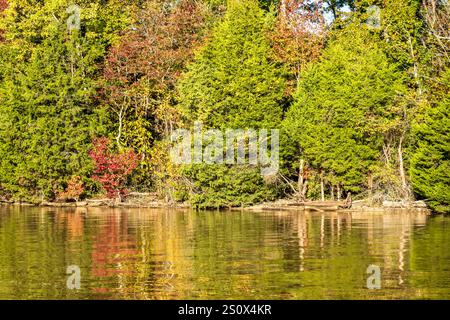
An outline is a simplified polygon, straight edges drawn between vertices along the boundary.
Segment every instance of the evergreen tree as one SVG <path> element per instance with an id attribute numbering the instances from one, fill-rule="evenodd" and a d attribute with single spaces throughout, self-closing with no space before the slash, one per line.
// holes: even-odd
<path id="1" fill-rule="evenodd" d="M 411 177 L 414 189 L 419 196 L 426 199 L 431 208 L 440 213 L 450 213 L 450 133 L 450 69 L 448 69 L 440 81 L 444 87 L 444 93 L 437 103 L 427 108 L 423 122 L 415 126 L 414 131 L 417 141 L 417 147 L 411 161 Z"/>
<path id="2" fill-rule="evenodd" d="M 210 40 L 198 54 L 183 78 L 179 87 L 180 97 L 180 105 L 184 111 L 189 123 L 200 120 L 205 128 L 216 128 L 224 130 L 228 128 L 260 128 L 273 129 L 278 127 L 281 121 L 283 111 L 280 103 L 283 97 L 284 89 L 283 70 L 272 60 L 273 54 L 266 34 L 273 20 L 271 16 L 258 7 L 258 2 L 254 0 L 235 1 L 231 0 L 228 4 L 227 11 L 223 21 L 214 29 Z M 184 174 L 190 181 L 188 188 L 190 192 L 188 199 L 198 207 L 219 207 L 250 204 L 273 198 L 274 191 L 269 191 L 260 173 L 260 168 L 245 166 L 234 167 L 222 164 L 211 165 L 200 164 L 186 167 Z"/>
<path id="3" fill-rule="evenodd" d="M 284 156 L 289 162 L 296 157 L 291 154 L 296 151 L 297 157 L 305 160 L 308 166 L 312 169 L 332 186 L 341 187 L 347 191 L 360 192 L 368 188 L 373 173 L 383 174 L 380 169 L 380 162 L 384 136 L 398 124 L 397 96 L 405 91 L 401 77 L 395 65 L 390 64 L 380 45 L 379 38 L 356 20 L 338 33 L 330 42 L 324 52 L 322 60 L 310 68 L 304 75 L 300 83 L 295 102 L 288 113 L 284 125 L 285 138 L 283 142 L 287 143 Z M 297 170 L 299 161 L 296 161 L 292 170 Z"/>
<path id="4" fill-rule="evenodd" d="M 270 16 L 258 7 L 258 2 L 251 0 L 238 1 L 232 0 L 228 4 L 227 11 L 223 21 L 213 31 L 212 37 L 208 44 L 201 50 L 181 82 L 179 90 L 181 102 L 181 106 L 185 109 L 189 119 L 202 121 L 205 126 L 219 128 L 275 128 L 281 120 L 282 110 L 280 103 L 283 97 L 284 87 L 283 72 L 271 59 L 271 49 L 266 34 L 271 22 Z"/>
<path id="5" fill-rule="evenodd" d="M 92 2 L 87 3 L 85 8 L 80 7 L 80 30 L 68 28 L 67 20 L 79 13 L 67 10 L 71 1 L 54 1 L 41 2 L 11 1 L 3 21 L 6 42 L 0 46 L 0 60 L 2 61 L 0 91 L 0 183 L 3 194 L 15 199 L 38 201 L 44 198 L 54 199 L 57 193 L 66 187 L 72 176 L 81 176 L 89 184 L 88 178 L 92 166 L 88 156 L 92 138 L 97 135 L 105 133 L 100 109 L 95 101 L 98 70 L 97 65 L 102 58 L 109 43 L 113 40 L 114 34 L 110 32 L 122 21 L 114 14 L 105 16 L 111 3 L 109 2 L 100 7 Z"/>

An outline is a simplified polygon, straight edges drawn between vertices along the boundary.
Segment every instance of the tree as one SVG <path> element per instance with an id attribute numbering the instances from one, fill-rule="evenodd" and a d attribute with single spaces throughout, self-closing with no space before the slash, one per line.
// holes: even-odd
<path id="1" fill-rule="evenodd" d="M 190 64 L 179 85 L 180 105 L 186 116 L 188 126 L 195 121 L 201 121 L 205 129 L 212 128 L 223 130 L 230 128 L 260 128 L 273 129 L 279 127 L 282 116 L 282 102 L 284 90 L 284 71 L 274 60 L 267 33 L 270 29 L 273 18 L 258 7 L 256 0 L 233 1 L 228 1 L 227 11 L 223 20 L 213 31 L 210 39 L 196 56 L 194 62 Z M 188 183 L 181 187 L 189 190 L 188 200 L 200 207 L 222 207 L 259 202 L 272 197 L 274 192 L 266 192 L 268 188 L 261 176 L 258 168 L 220 164 L 212 165 L 201 164 L 185 167 L 184 175 Z M 240 181 L 243 185 L 239 186 Z"/>
<path id="2" fill-rule="evenodd" d="M 93 179 L 99 182 L 106 191 L 109 198 L 121 200 L 122 196 L 126 195 L 127 193 L 126 185 L 128 177 L 136 167 L 138 164 L 138 158 L 132 149 L 118 153 L 111 150 L 112 146 L 110 140 L 106 137 L 94 139 L 92 149 L 88 152 L 94 163 L 94 174 Z"/>
<path id="3" fill-rule="evenodd" d="M 205 127 L 226 128 L 274 128 L 281 122 L 282 110 L 280 103 L 283 97 L 284 87 L 283 70 L 277 63 L 272 60 L 273 55 L 266 35 L 272 19 L 259 8 L 257 2 L 251 0 L 237 1 L 231 0 L 228 4 L 227 11 L 223 21 L 214 29 L 210 40 L 197 56 L 182 79 L 179 86 L 180 104 L 190 121 L 196 120 L 202 121 Z"/>
<path id="4" fill-rule="evenodd" d="M 67 21 L 72 13 L 66 11 L 71 1 L 58 1 L 10 1 L 9 8 L 0 23 L 5 31 L 5 42 L 0 45 L 0 59 L 2 63 L 0 74 L 0 185 L 4 192 L 14 199 L 33 201 L 41 201 L 45 198 L 52 199 L 65 187 L 71 176 L 89 177 L 92 165 L 87 153 L 93 136 L 104 133 L 104 117 L 96 99 L 97 91 L 98 63 L 103 57 L 105 50 L 115 36 L 115 27 L 122 26 L 124 19 L 120 18 L 120 10 L 114 10 L 113 1 L 94 3 L 86 0 L 85 7 L 80 7 L 80 30 L 68 29 Z"/>
<path id="5" fill-rule="evenodd" d="M 359 1 L 357 0 L 325 0 L 326 6 L 326 11 L 331 13 L 333 19 L 339 19 L 342 14 L 342 10 L 343 8 L 350 9 L 355 9 L 355 1 Z"/>
<path id="6" fill-rule="evenodd" d="M 441 81 L 444 87 L 443 94 L 438 96 L 439 100 L 427 108 L 423 122 L 416 124 L 414 128 L 414 132 L 417 140 L 417 148 L 414 153 L 411 163 L 411 177 L 414 189 L 419 197 L 426 199 L 431 208 L 437 212 L 442 213 L 450 213 L 450 138 L 449 134 L 450 128 L 450 69 L 448 69 L 441 79 Z"/>
<path id="7" fill-rule="evenodd" d="M 405 92 L 402 77 L 395 65 L 391 64 L 383 50 L 379 38 L 356 20 L 333 36 L 324 52 L 320 62 L 310 67 L 301 80 L 294 104 L 289 111 L 284 124 L 285 142 L 293 141 L 294 147 L 287 145 L 284 157 L 294 165 L 290 170 L 298 170 L 299 162 L 313 170 L 320 178 L 322 199 L 324 195 L 324 186 L 326 181 L 333 188 L 357 193 L 374 188 L 372 181 L 375 174 L 381 184 L 386 177 L 381 162 L 384 138 L 398 125 L 400 113 L 398 106 L 400 96 Z M 298 162 L 291 162 L 295 157 Z"/>
<path id="8" fill-rule="evenodd" d="M 446 0 L 423 0 L 424 12 L 424 22 L 426 25 L 426 32 L 427 34 L 426 41 L 429 48 L 433 53 L 433 59 L 430 60 L 433 64 L 433 70 L 443 71 L 450 63 L 450 31 L 448 27 L 450 24 L 450 3 Z"/>
<path id="9" fill-rule="evenodd" d="M 248 165 L 233 166 L 219 165 L 215 166 L 203 164 L 185 166 L 183 174 L 190 179 L 190 183 L 182 187 L 178 187 L 178 196 L 182 199 L 187 199 L 194 207 L 202 209 L 209 208 L 224 208 L 249 206 L 264 201 L 274 200 L 277 196 L 277 191 L 274 186 L 265 182 L 259 171 Z"/>
<path id="10" fill-rule="evenodd" d="M 72 176 L 68 182 L 66 188 L 63 192 L 59 192 L 57 196 L 58 200 L 73 200 L 77 202 L 78 202 L 80 198 L 84 191 L 83 183 L 81 177 L 79 176 Z"/>
<path id="11" fill-rule="evenodd" d="M 154 148 L 158 141 L 169 136 L 171 131 L 180 121 L 180 114 L 174 105 L 174 89 L 179 76 L 185 69 L 185 65 L 193 58 L 194 50 L 202 44 L 205 34 L 218 13 L 213 12 L 215 7 L 210 8 L 200 1 L 184 0 L 176 2 L 164 0 L 148 0 L 133 13 L 133 27 L 126 31 L 119 42 L 109 50 L 103 73 L 103 102 L 106 106 L 113 125 L 110 130 L 114 133 L 117 145 L 132 147 L 142 156 L 141 163 L 135 175 L 135 186 L 142 189 L 150 189 L 157 181 L 155 170 L 165 171 L 165 168 L 157 167 L 159 152 Z"/>
<path id="12" fill-rule="evenodd" d="M 325 22 L 323 14 L 324 9 L 324 5 L 323 1 L 311 2 L 307 0 L 283 0 L 280 5 L 275 28 L 272 32 L 271 37 L 276 58 L 284 64 L 289 73 L 288 82 L 288 95 L 291 96 L 296 89 L 301 76 L 301 73 L 309 63 L 316 61 L 319 57 L 325 41 Z"/>

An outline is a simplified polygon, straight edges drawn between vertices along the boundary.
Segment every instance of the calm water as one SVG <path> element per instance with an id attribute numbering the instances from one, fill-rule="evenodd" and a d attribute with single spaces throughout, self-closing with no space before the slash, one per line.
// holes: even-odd
<path id="1" fill-rule="evenodd" d="M 401 212 L 387 214 L 375 213 L 298 213 L 274 212 L 264 213 L 242 212 L 225 213 L 143 209 L 102 209 L 98 208 L 58 209 L 0 207 L 0 299 L 215 299 L 394 299 L 437 298 L 450 299 L 450 218 L 428 217 L 424 214 Z M 81 290 L 68 290 L 66 283 L 67 279 L 66 270 L 69 265 L 79 265 L 81 272 Z M 381 269 L 381 290 L 366 289 L 367 270 L 368 265 L 378 265 Z"/>

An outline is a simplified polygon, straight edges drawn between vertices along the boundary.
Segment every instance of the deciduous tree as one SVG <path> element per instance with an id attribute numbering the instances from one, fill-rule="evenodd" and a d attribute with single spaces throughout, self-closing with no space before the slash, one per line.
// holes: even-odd
<path id="1" fill-rule="evenodd" d="M 94 163 L 94 174 L 93 179 L 99 182 L 106 191 L 109 198 L 121 200 L 122 196 L 127 195 L 127 190 L 126 185 L 128 177 L 136 167 L 138 164 L 138 158 L 134 151 L 131 149 L 125 151 L 117 152 L 112 151 L 111 141 L 107 138 L 103 137 L 95 139 L 92 144 L 93 148 L 88 152 Z"/>

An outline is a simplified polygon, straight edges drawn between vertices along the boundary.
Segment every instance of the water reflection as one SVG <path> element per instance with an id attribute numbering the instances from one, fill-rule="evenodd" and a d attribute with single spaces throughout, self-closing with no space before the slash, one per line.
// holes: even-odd
<path id="1" fill-rule="evenodd" d="M 449 218 L 441 217 L 432 218 L 423 213 L 401 211 L 389 213 L 354 213 L 268 212 L 264 213 L 244 212 L 192 212 L 171 210 L 86 208 L 60 209 L 0 207 L 0 298 L 75 299 L 246 299 L 351 299 L 450 298 Z M 380 266 L 382 273 L 382 287 L 379 291 L 366 289 L 366 268 L 372 264 Z M 68 265 L 78 265 L 81 269 L 81 290 L 66 289 L 66 269 Z"/>

